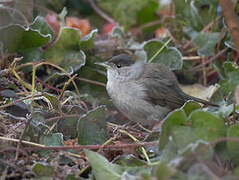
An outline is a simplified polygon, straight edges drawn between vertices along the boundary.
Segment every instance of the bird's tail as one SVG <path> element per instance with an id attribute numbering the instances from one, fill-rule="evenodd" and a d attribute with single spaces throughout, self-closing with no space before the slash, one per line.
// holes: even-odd
<path id="1" fill-rule="evenodd" d="M 198 98 L 188 95 L 186 95 L 186 99 L 189 100 L 194 100 L 195 101 L 203 104 L 209 106 L 219 107 L 219 105 L 205 100 Z"/>

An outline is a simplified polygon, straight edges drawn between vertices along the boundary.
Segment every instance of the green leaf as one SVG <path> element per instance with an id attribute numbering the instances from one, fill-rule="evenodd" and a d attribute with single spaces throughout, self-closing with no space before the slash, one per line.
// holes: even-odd
<path id="1" fill-rule="evenodd" d="M 23 56 L 24 58 L 22 61 L 23 64 L 27 62 L 36 61 L 40 61 L 42 58 L 41 57 L 43 50 L 42 48 L 33 48 L 35 49 L 31 49 L 21 50 L 21 52 L 19 54 Z M 32 71 L 32 67 L 28 66 L 30 67 L 25 67 L 24 70 Z"/>
<path id="2" fill-rule="evenodd" d="M 180 109 L 178 110 L 176 110 L 170 113 L 168 116 L 164 121 L 162 125 L 162 132 L 160 138 L 160 142 L 159 149 L 162 150 L 168 142 L 169 140 L 169 138 L 175 128 L 181 127 L 185 125 L 186 119 L 187 117 L 184 111 L 185 110 Z"/>
<path id="3" fill-rule="evenodd" d="M 54 36 L 54 32 L 53 31 L 49 26 L 47 22 L 46 22 L 44 17 L 40 16 L 37 16 L 33 22 L 30 26 L 30 27 L 32 30 L 36 30 L 41 34 L 47 36 L 51 35 L 50 36 L 51 41 L 52 40 Z"/>
<path id="4" fill-rule="evenodd" d="M 175 141 L 170 141 L 163 147 L 165 148 L 161 148 L 162 150 L 160 151 L 161 155 L 160 158 L 160 162 L 165 163 L 170 163 L 168 162 L 172 161 L 178 157 L 178 152 L 177 145 L 173 142 Z"/>
<path id="5" fill-rule="evenodd" d="M 62 146 L 64 144 L 63 141 L 63 134 L 61 133 L 53 133 L 55 134 L 48 135 L 44 135 L 40 137 L 40 144 L 42 144 L 46 146 Z"/>
<path id="6" fill-rule="evenodd" d="M 137 21 L 139 24 L 143 24 L 151 21 L 157 20 L 159 18 L 157 14 L 158 6 L 159 6 L 157 1 L 155 0 L 151 0 L 138 12 L 138 16 Z"/>
<path id="7" fill-rule="evenodd" d="M 57 131 L 63 133 L 64 137 L 64 139 L 73 139 L 77 138 L 78 134 L 77 125 L 78 125 L 79 117 L 86 113 L 84 109 L 79 105 L 71 105 L 69 106 L 64 106 L 63 108 L 63 112 L 69 115 L 77 115 L 79 116 L 67 117 L 67 116 L 60 119 L 59 120 L 57 123 Z M 72 91 L 65 91 L 63 97 L 63 99 L 68 99 L 66 98 L 67 96 L 70 100 L 71 98 L 70 103 L 73 104 L 79 104 L 79 101 L 78 96 Z M 74 97 L 74 95 L 77 96 L 77 97 Z"/>
<path id="8" fill-rule="evenodd" d="M 193 1 L 191 0 L 187 1 L 183 0 L 178 0 L 176 1 L 175 2 L 175 7 L 176 13 L 181 19 L 186 21 L 187 25 L 191 27 L 198 32 L 202 30 L 203 26 L 202 20 L 199 14 L 197 9 L 194 5 Z"/>
<path id="9" fill-rule="evenodd" d="M 98 31 L 99 30 L 95 29 L 90 32 L 90 33 L 80 40 L 80 49 L 85 50 L 87 50 L 93 48 L 94 44 L 94 37 L 95 35 Z"/>
<path id="10" fill-rule="evenodd" d="M 225 95 L 229 95 L 227 94 L 231 93 L 235 94 L 234 93 L 236 87 L 239 83 L 239 66 L 236 64 L 232 62 L 225 62 L 223 68 L 224 66 L 225 75 L 225 79 L 220 81 L 219 83 L 221 86 L 221 88 Z"/>
<path id="11" fill-rule="evenodd" d="M 161 163 L 155 167 L 154 168 L 152 174 L 156 177 L 158 178 L 156 179 L 164 180 L 171 179 L 169 178 L 175 174 L 175 171 L 166 164 L 165 163 Z"/>
<path id="12" fill-rule="evenodd" d="M 65 177 L 65 180 L 86 180 L 80 177 L 77 177 L 73 176 L 75 175 L 69 174 Z"/>
<path id="13" fill-rule="evenodd" d="M 226 126 L 223 119 L 217 117 L 211 113 L 210 112 L 206 112 L 201 110 L 197 110 L 197 111 L 192 112 L 189 118 L 188 119 L 189 122 L 191 122 L 191 126 L 195 135 L 199 138 L 201 139 L 209 142 L 220 137 L 222 137 L 226 135 Z"/>
<path id="14" fill-rule="evenodd" d="M 85 115 L 80 118 L 78 125 L 78 143 L 82 145 L 93 144 L 102 144 L 108 139 L 108 135 L 106 126 L 105 108 L 104 106 L 99 106 L 99 107 L 95 109 L 90 111 Z"/>
<path id="15" fill-rule="evenodd" d="M 84 151 L 90 163 L 92 168 L 93 174 L 97 180 L 108 180 L 106 179 L 113 180 L 120 180 L 121 175 L 123 172 L 121 166 L 108 162 L 108 160 L 104 157 L 95 152 L 87 150 Z"/>
<path id="16" fill-rule="evenodd" d="M 225 142 L 227 143 L 227 147 L 231 157 L 231 160 L 236 163 L 239 163 L 239 150 L 238 152 L 239 147 L 239 143 L 238 142 L 230 141 Z M 238 125 L 234 125 L 229 128 L 227 133 L 227 137 L 230 137 L 239 138 L 239 125 L 237 124 Z"/>
<path id="17" fill-rule="evenodd" d="M 120 39 L 124 39 L 124 33 L 121 27 L 117 26 L 115 26 L 112 31 L 111 34 L 112 37 L 116 37 Z"/>
<path id="18" fill-rule="evenodd" d="M 58 38 L 54 44 L 44 52 L 43 57 L 44 58 L 49 62 L 59 65 L 69 72 L 73 69 L 73 71 L 77 71 L 78 70 L 84 65 L 85 65 L 85 57 L 86 59 L 84 52 L 80 50 L 79 46 L 81 35 L 80 37 L 80 33 L 77 29 L 73 28 L 63 27 L 65 28 L 62 28 Z"/>
<path id="19" fill-rule="evenodd" d="M 59 108 L 59 105 L 60 103 L 58 99 L 55 95 L 48 93 L 44 92 L 46 93 L 43 93 L 44 98 L 45 97 L 49 107 L 51 107 L 56 110 L 60 109 Z"/>
<path id="20" fill-rule="evenodd" d="M 187 116 L 188 116 L 194 111 L 200 108 L 201 108 L 200 104 L 194 101 L 189 101 L 185 103 L 183 107 L 184 110 Z"/>
<path id="21" fill-rule="evenodd" d="M 97 180 L 106 180 L 108 179 L 113 180 L 128 179 L 129 177 L 134 178 L 135 178 L 143 174 L 150 175 L 152 168 L 150 167 L 144 166 L 144 168 L 136 166 L 134 167 L 121 166 L 119 165 L 110 163 L 106 158 L 95 152 L 87 150 L 85 150 L 85 153 L 90 163 L 92 168 L 93 174 Z"/>
<path id="22" fill-rule="evenodd" d="M 118 158 L 114 160 L 114 164 L 115 163 L 122 166 L 144 166 L 148 164 L 146 162 L 141 160 L 137 158 L 131 154 L 128 155 L 124 155 L 117 157 Z"/>
<path id="23" fill-rule="evenodd" d="M 46 165 L 38 163 L 39 164 L 36 164 L 34 165 L 32 170 L 33 170 L 34 173 L 38 176 L 53 176 L 54 174 L 54 167 L 49 165 Z"/>
<path id="24" fill-rule="evenodd" d="M 40 47 L 48 43 L 51 38 L 50 34 L 46 35 L 40 34 L 38 30 L 33 30 L 29 28 L 25 29 L 25 28 L 19 25 L 11 25 L 0 29 L 0 42 L 2 42 L 4 47 L 4 50 L 8 50 L 9 53 L 14 53 L 36 48 Z"/>
<path id="25" fill-rule="evenodd" d="M 182 126 L 180 127 L 176 127 L 172 128 L 171 135 L 172 139 L 176 146 L 177 151 L 178 150 L 181 150 L 185 148 L 191 143 L 195 142 L 199 139 L 200 139 L 195 133 L 191 127 L 186 126 Z"/>
<path id="26" fill-rule="evenodd" d="M 211 56 L 215 54 L 215 46 L 217 43 L 220 37 L 220 33 L 213 33 L 201 32 L 193 39 L 193 43 L 197 46 L 199 47 L 198 54 L 201 55 Z"/>
<path id="27" fill-rule="evenodd" d="M 147 1 L 137 0 L 123 0 L 117 1 L 107 0 L 103 0 L 105 1 L 101 1 L 98 3 L 100 7 L 101 8 L 105 11 L 109 13 L 116 21 L 120 23 L 120 25 L 124 26 L 127 31 L 132 25 L 136 24 L 137 20 L 137 16 L 139 11 L 146 5 Z"/>
<path id="28" fill-rule="evenodd" d="M 153 60 L 153 62 L 160 63 L 161 63 L 165 65 L 170 69 L 172 70 L 181 69 L 183 64 L 182 57 L 181 53 L 180 52 L 177 48 L 173 47 L 164 47 L 164 48 L 160 53 L 160 54 L 156 56 Z M 152 40 L 145 42 L 143 46 L 144 50 L 146 51 L 148 60 L 152 58 L 164 45 L 164 42 L 156 40 Z"/>

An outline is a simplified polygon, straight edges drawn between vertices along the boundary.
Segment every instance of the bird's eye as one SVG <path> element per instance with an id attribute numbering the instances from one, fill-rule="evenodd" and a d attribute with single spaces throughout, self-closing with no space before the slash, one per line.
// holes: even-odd
<path id="1" fill-rule="evenodd" d="M 117 68 L 121 68 L 121 64 L 117 64 L 117 66 L 116 64 Z"/>

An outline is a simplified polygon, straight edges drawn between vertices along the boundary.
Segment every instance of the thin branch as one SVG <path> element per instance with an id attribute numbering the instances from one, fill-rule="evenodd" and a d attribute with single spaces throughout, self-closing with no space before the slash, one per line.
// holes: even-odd
<path id="1" fill-rule="evenodd" d="M 98 7 L 96 5 L 93 0 L 88 0 L 88 1 L 93 9 L 94 9 L 97 14 L 98 14 L 104 19 L 110 23 L 117 24 L 117 22 L 112 18 L 104 12 Z"/>
<path id="2" fill-rule="evenodd" d="M 226 48 L 222 50 L 215 55 L 211 57 L 208 61 L 204 62 L 201 64 L 197 66 L 196 66 L 188 71 L 192 72 L 190 71 L 195 71 L 201 68 L 210 63 L 217 58 L 227 51 L 228 48 Z"/>
<path id="3" fill-rule="evenodd" d="M 210 145 L 214 145 L 222 142 L 229 141 L 235 142 L 239 143 L 239 138 L 233 137 L 220 137 L 220 138 L 212 140 L 210 143 Z"/>
<path id="4" fill-rule="evenodd" d="M 23 149 L 25 150 L 72 150 L 70 149 L 74 150 L 91 149 L 91 150 L 104 149 L 117 149 L 130 148 L 134 147 L 135 148 L 145 146 L 156 146 L 158 145 L 158 141 L 154 141 L 152 142 L 135 143 L 133 144 L 122 144 L 110 145 L 106 145 L 102 147 L 102 145 L 87 145 L 69 146 L 61 146 L 39 147 L 29 147 Z"/>
<path id="5" fill-rule="evenodd" d="M 46 83 L 37 77 L 36 76 L 36 81 L 40 83 L 44 86 L 50 89 L 54 90 L 58 92 L 62 92 L 62 90 L 54 87 Z"/>
<path id="6" fill-rule="evenodd" d="M 195 60 L 200 60 L 203 58 L 200 56 L 183 56 L 182 59 L 185 60 L 191 61 L 192 59 L 192 61 Z"/>
<path id="7" fill-rule="evenodd" d="M 140 31 L 141 31 L 145 28 L 150 27 L 156 25 L 162 24 L 162 20 L 155 20 L 157 21 L 152 21 L 148 23 L 142 25 L 137 28 L 139 32 Z"/>
<path id="8" fill-rule="evenodd" d="M 103 83 L 97 81 L 91 80 L 84 78 L 77 77 L 74 79 L 77 79 L 81 81 L 87 82 L 93 84 L 105 87 L 107 86 Z"/>
<path id="9" fill-rule="evenodd" d="M 29 97 L 22 98 L 7 104 L 0 106 L 0 110 L 1 109 L 8 107 L 9 107 L 23 101 L 28 99 L 32 98 L 32 96 L 27 96 Z M 40 97 L 44 95 L 41 94 L 39 95 L 35 95 L 34 97 Z"/>
<path id="10" fill-rule="evenodd" d="M 67 146 L 46 146 L 44 145 L 23 140 L 22 143 L 25 144 L 30 145 L 35 147 L 27 147 L 23 149 L 26 150 L 30 150 L 28 151 L 35 150 L 71 150 L 76 150 L 89 149 L 93 150 L 102 149 L 115 149 L 130 148 L 134 147 L 135 148 L 145 146 L 156 146 L 158 145 L 158 141 L 147 142 L 130 144 L 125 144 L 107 145 L 103 145 L 105 146 L 99 145 L 85 145 Z M 9 138 L 0 136 L 0 140 L 10 141 L 15 142 L 19 142 L 19 139 Z"/>

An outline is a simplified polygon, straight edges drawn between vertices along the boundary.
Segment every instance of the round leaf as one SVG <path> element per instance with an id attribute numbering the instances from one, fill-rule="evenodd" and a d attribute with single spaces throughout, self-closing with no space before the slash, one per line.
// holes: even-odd
<path id="1" fill-rule="evenodd" d="M 153 60 L 153 62 L 160 63 L 164 64 L 165 65 L 170 69 L 172 70 L 181 69 L 183 64 L 182 56 L 180 52 L 177 48 L 173 47 L 168 47 L 166 46 L 160 53 L 160 54 L 156 56 Z M 164 45 L 164 42 L 155 40 L 151 40 L 144 43 L 144 50 L 146 51 L 148 60 L 152 58 Z"/>
<path id="2" fill-rule="evenodd" d="M 233 158 L 230 158 L 234 161 L 232 162 L 238 163 L 239 161 L 239 144 L 238 142 L 228 141 L 227 142 L 227 147 L 231 157 Z M 239 138 L 239 125 L 233 125 L 235 126 L 231 126 L 228 130 L 227 136 L 230 137 L 232 137 Z"/>
<path id="3" fill-rule="evenodd" d="M 192 112 L 189 118 L 188 119 L 189 122 L 191 122 L 191 126 L 193 129 L 193 131 L 197 137 L 203 140 L 207 141 L 211 141 L 220 137 L 221 137 L 225 136 L 226 132 L 226 126 L 224 123 L 223 119 L 217 117 L 211 113 L 210 112 L 206 112 L 201 110 L 197 110 L 197 111 Z"/>

